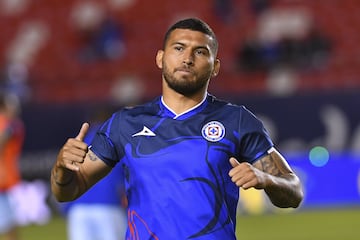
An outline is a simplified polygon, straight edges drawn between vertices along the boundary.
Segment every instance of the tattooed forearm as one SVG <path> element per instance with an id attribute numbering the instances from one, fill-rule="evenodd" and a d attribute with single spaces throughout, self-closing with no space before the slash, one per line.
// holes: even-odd
<path id="1" fill-rule="evenodd" d="M 280 170 L 277 165 L 276 162 L 275 156 L 272 154 L 270 154 L 263 158 L 259 161 L 263 170 L 263 171 L 275 176 L 280 176 L 281 174 Z"/>
<path id="2" fill-rule="evenodd" d="M 274 176 L 280 176 L 284 174 L 287 174 L 292 172 L 290 168 L 287 164 L 285 160 L 281 155 L 275 152 L 271 152 L 271 153 L 265 156 L 254 164 L 254 166 L 261 170 Z"/>
<path id="3" fill-rule="evenodd" d="M 261 170 L 268 175 L 267 179 L 267 183 L 264 189 L 270 199 L 276 206 L 281 207 L 296 207 L 300 204 L 302 197 L 302 192 L 300 182 L 297 176 L 293 172 L 290 167 L 280 153 L 276 151 L 272 151 L 266 156 L 261 159 L 254 164 L 255 167 Z"/>

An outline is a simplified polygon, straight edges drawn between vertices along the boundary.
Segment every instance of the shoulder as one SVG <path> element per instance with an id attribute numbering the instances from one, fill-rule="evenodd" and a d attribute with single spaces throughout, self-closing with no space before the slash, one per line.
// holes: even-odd
<path id="1" fill-rule="evenodd" d="M 237 112 L 242 113 L 240 112 L 250 113 L 250 112 L 244 105 L 238 104 L 233 103 L 226 100 L 221 99 L 209 94 L 207 99 L 210 106 L 211 107 L 215 108 L 219 108 L 226 111 Z"/>
<path id="2" fill-rule="evenodd" d="M 158 98 L 157 98 L 153 100 L 153 101 L 142 104 L 131 106 L 126 106 L 118 109 L 114 111 L 111 115 L 105 122 L 105 123 L 109 124 L 113 124 L 113 123 L 118 121 L 122 121 L 125 119 L 136 117 L 140 117 L 143 115 L 148 115 L 155 114 L 157 113 L 159 108 L 158 103 Z"/>
<path id="3" fill-rule="evenodd" d="M 160 97 L 157 97 L 157 98 L 151 101 L 140 105 L 130 106 L 125 107 L 117 112 L 116 114 L 120 115 L 133 116 L 151 114 L 156 114 L 159 110 L 159 105 Z"/>
<path id="4" fill-rule="evenodd" d="M 214 96 L 209 95 L 208 99 L 209 105 L 208 111 L 213 113 L 218 116 L 223 116 L 223 118 L 230 122 L 239 124 L 243 128 L 262 128 L 263 124 L 261 120 L 250 110 L 244 105 L 238 104 L 223 100 L 215 98 Z"/>
<path id="5" fill-rule="evenodd" d="M 100 129 L 103 131 L 108 131 L 113 128 L 118 128 L 123 129 L 123 126 L 126 126 L 126 124 L 133 124 L 133 123 L 138 121 L 138 119 L 148 119 L 148 117 L 155 116 L 159 111 L 159 106 L 158 102 L 159 100 L 157 97 L 156 99 L 150 102 L 145 103 L 141 105 L 131 106 L 124 107 L 114 112 L 102 125 Z"/>

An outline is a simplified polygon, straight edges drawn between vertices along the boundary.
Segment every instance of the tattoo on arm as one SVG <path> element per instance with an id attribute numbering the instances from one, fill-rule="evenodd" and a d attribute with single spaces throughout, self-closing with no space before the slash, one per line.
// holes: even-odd
<path id="1" fill-rule="evenodd" d="M 279 167 L 276 163 L 276 159 L 275 159 L 277 156 L 273 154 L 270 154 L 264 157 L 254 164 L 255 166 L 265 172 L 275 176 L 281 176 L 282 174 L 281 169 L 279 169 Z"/>
<path id="2" fill-rule="evenodd" d="M 279 176 L 283 173 L 281 173 L 281 169 L 279 169 L 279 167 L 276 163 L 277 159 L 274 158 L 278 157 L 273 155 L 275 154 L 270 154 L 268 155 L 260 161 L 263 168 L 265 172 L 275 176 Z"/>
<path id="3" fill-rule="evenodd" d="M 272 179 L 267 186 L 264 187 L 264 189 L 273 204 L 278 207 L 298 207 L 303 197 L 303 195 L 300 182 L 298 178 L 294 173 L 281 154 L 276 151 L 272 151 L 267 155 L 260 159 L 254 163 L 254 167 L 268 174 L 274 176 L 268 179 Z"/>
<path id="4" fill-rule="evenodd" d="M 91 161 L 95 161 L 99 159 L 98 158 L 94 153 L 90 152 L 88 154 L 89 158 Z"/>

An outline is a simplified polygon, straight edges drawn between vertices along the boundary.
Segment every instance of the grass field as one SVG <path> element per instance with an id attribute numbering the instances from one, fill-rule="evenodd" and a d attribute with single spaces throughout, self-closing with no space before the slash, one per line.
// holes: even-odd
<path id="1" fill-rule="evenodd" d="M 253 216 L 238 216 L 237 233 L 238 239 L 249 240 L 334 240 L 338 240 L 342 239 L 347 240 L 356 240 L 360 239 L 360 209 L 354 209 L 323 211 L 303 211 L 294 213 L 282 214 L 276 214 Z"/>
<path id="2" fill-rule="evenodd" d="M 239 240 L 337 240 L 341 239 L 348 240 L 358 240 L 360 235 L 360 208 L 348 209 L 320 211 L 302 211 L 290 213 L 259 215 L 248 216 L 240 215 L 238 219 L 237 234 Z M 53 218 L 49 224 L 42 226 L 28 226 L 20 228 L 21 240 L 66 240 L 66 232 L 65 223 L 62 218 Z"/>

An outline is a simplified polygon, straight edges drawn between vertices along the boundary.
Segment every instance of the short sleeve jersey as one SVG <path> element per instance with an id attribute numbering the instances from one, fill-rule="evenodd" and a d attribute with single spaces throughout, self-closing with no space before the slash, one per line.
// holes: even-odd
<path id="1" fill-rule="evenodd" d="M 261 121 L 253 114 L 243 106 L 234 105 L 217 99 L 209 94 L 199 105 L 180 115 L 176 115 L 165 105 L 160 97 L 149 103 L 132 108 L 123 109 L 115 113 L 103 125 L 95 137 L 91 145 L 91 150 L 110 167 L 120 163 L 124 169 L 126 190 L 128 201 L 128 227 L 126 239 L 236 239 L 235 233 L 237 204 L 239 195 L 239 189 L 231 180 L 228 173 L 232 167 L 229 162 L 229 158 L 233 156 L 240 161 L 252 163 L 266 154 L 273 144 Z"/>

